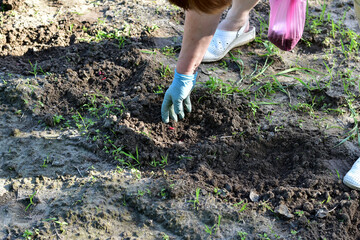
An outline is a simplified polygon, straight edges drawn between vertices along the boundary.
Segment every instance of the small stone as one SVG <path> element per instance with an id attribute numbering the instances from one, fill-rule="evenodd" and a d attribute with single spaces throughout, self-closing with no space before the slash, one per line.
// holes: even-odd
<path id="1" fill-rule="evenodd" d="M 15 181 L 12 185 L 12 189 L 15 191 L 17 191 L 19 189 L 20 185 L 20 183 L 16 181 L 16 183 Z"/>
<path id="2" fill-rule="evenodd" d="M 329 212 L 326 208 L 322 208 L 318 210 L 315 216 L 318 218 L 322 219 L 326 217 L 329 213 Z"/>
<path id="3" fill-rule="evenodd" d="M 255 190 L 251 190 L 250 193 L 250 197 L 249 195 L 250 200 L 254 202 L 258 202 L 260 197 L 256 191 Z"/>
<path id="4" fill-rule="evenodd" d="M 16 129 L 12 129 L 11 136 L 17 137 L 21 135 L 21 131 L 19 129 L 15 128 Z"/>
<path id="5" fill-rule="evenodd" d="M 129 119 L 131 116 L 130 112 L 125 112 L 124 114 L 124 118 L 127 119 Z"/>
<path id="6" fill-rule="evenodd" d="M 290 212 L 287 206 L 282 204 L 280 205 L 279 206 L 275 208 L 275 213 L 279 215 L 281 217 L 283 217 L 287 219 L 291 219 L 294 218 L 294 215 L 290 213 Z"/>
<path id="7" fill-rule="evenodd" d="M 225 184 L 225 189 L 230 192 L 232 192 L 232 186 L 228 183 Z"/>
<path id="8" fill-rule="evenodd" d="M 57 167 L 61 167 L 65 165 L 65 161 L 61 159 L 56 159 L 58 160 L 54 160 L 52 163 L 52 166 Z"/>

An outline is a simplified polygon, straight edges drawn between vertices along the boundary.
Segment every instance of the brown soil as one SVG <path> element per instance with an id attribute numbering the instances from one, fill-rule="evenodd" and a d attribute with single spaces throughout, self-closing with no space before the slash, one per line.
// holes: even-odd
<path id="1" fill-rule="evenodd" d="M 360 239 L 360 218 L 359 193 L 343 185 L 341 179 L 360 155 L 359 146 L 350 140 L 339 146 L 334 147 L 355 124 L 348 111 L 341 115 L 326 113 L 323 108 L 344 108 L 346 100 L 341 78 L 334 79 L 330 88 L 321 83 L 321 88 L 310 90 L 297 82 L 284 77 L 278 79 L 287 91 L 287 95 L 273 85 L 274 92 L 266 94 L 264 86 L 269 79 L 256 80 L 242 79 L 240 89 L 248 89 L 251 94 L 235 93 L 225 97 L 205 86 L 210 77 L 239 81 L 239 62 L 226 58 L 222 63 L 202 64 L 200 71 L 199 83 L 192 95 L 193 110 L 182 122 L 167 124 L 161 123 L 160 110 L 164 91 L 171 82 L 172 73 L 164 73 L 166 66 L 173 70 L 180 47 L 183 18 L 183 12 L 163 1 L 152 2 L 142 1 L 2 1 L 0 40 L 0 113 L 0 220 L 3 226 L 0 230 L 0 239 L 20 239 L 28 230 L 33 232 L 29 239 L 167 239 L 236 239 L 241 239 L 240 232 L 246 232 L 249 239 Z M 322 62 L 315 60 L 324 56 L 326 26 L 322 26 L 324 34 L 314 35 L 305 30 L 304 39 L 311 42 L 312 46 L 308 48 L 302 40 L 294 51 L 271 56 L 272 65 L 265 72 L 274 73 L 290 68 L 293 63 L 325 72 Z M 261 43 L 255 42 L 241 48 L 242 54 L 234 50 L 233 54 L 244 62 L 244 73 L 251 74 L 257 63 L 259 67 L 267 65 L 266 50 Z M 355 95 L 353 107 L 359 111 L 359 59 L 354 56 L 349 60 L 344 60 L 333 68 L 353 68 L 354 83 L 348 87 Z M 252 24 L 259 26 L 259 18 L 268 16 L 268 4 L 261 2 L 252 16 Z M 288 107 L 298 103 L 313 104 L 314 112 Z M 105 37 L 100 33 L 115 33 L 119 29 L 121 38 Z M 333 15 L 343 14 L 336 11 L 337 1 L 328 6 Z M 254 107 L 254 93 L 258 93 L 256 102 L 273 102 Z M 120 154 L 120 150 L 138 157 L 139 163 L 133 158 Z M 320 9 L 311 3 L 310 11 L 315 15 Z M 198 204 L 194 193 L 197 188 L 201 189 Z M 206 226 L 214 227 L 211 235 L 205 231 Z M 306 79 L 305 73 L 296 73 L 299 78 Z M 350 25 L 352 16 L 346 18 L 350 28 L 357 25 Z M 340 58 L 336 51 L 330 58 Z M 219 215 L 222 223 L 217 226 Z M 168 164 L 160 164 L 166 158 Z"/>

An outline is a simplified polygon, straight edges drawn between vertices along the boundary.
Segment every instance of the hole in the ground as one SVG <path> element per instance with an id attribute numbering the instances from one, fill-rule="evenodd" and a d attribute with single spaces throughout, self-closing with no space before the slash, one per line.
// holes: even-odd
<path id="1" fill-rule="evenodd" d="M 5 4 L 1 3 L 0 6 L 0 11 L 2 12 L 9 11 L 13 9 L 12 5 L 8 4 Z"/>

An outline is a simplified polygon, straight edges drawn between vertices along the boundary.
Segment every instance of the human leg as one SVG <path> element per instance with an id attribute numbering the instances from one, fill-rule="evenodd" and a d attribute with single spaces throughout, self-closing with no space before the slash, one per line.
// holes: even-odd
<path id="1" fill-rule="evenodd" d="M 250 1 L 242 0 L 233 0 L 232 5 L 226 16 L 226 18 L 219 24 L 218 29 L 228 31 L 237 31 L 248 22 L 249 18 L 250 11 L 254 8 L 259 1 L 260 0 L 248 0 Z"/>
<path id="2" fill-rule="evenodd" d="M 220 23 L 218 27 L 203 59 L 202 62 L 212 62 L 217 61 L 221 59 L 232 49 L 236 47 L 241 46 L 255 39 L 255 28 L 249 26 L 249 14 L 252 8 L 257 4 L 258 0 L 242 1 L 244 0 L 234 0 L 232 6 L 229 11 L 225 19 Z"/>

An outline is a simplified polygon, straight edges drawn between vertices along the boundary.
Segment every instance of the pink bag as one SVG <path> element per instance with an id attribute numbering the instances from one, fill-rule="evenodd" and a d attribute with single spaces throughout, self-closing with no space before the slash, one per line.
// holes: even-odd
<path id="1" fill-rule="evenodd" d="M 292 50 L 301 38 L 303 33 L 305 23 L 306 15 L 306 0 L 270 0 L 270 21 L 269 26 L 268 37 L 271 42 L 278 47 L 283 50 L 288 51 Z"/>

